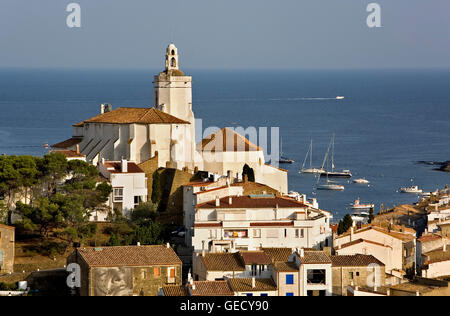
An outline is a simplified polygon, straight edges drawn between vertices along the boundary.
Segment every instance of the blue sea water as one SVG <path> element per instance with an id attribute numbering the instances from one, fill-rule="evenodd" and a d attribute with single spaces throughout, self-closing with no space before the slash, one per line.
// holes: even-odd
<path id="1" fill-rule="evenodd" d="M 289 188 L 318 198 L 321 208 L 331 211 L 337 220 L 350 211 L 348 204 L 360 196 L 362 201 L 374 202 L 377 210 L 381 203 L 388 206 L 417 201 L 417 196 L 398 193 L 399 186 L 418 185 L 429 192 L 450 183 L 450 174 L 436 171 L 430 166 L 415 163 L 420 160 L 444 161 L 450 159 L 450 70 L 400 70 L 316 71 L 187 71 L 194 79 L 193 106 L 196 117 L 203 119 L 203 126 L 257 126 L 279 127 L 285 154 L 296 161 L 293 165 L 284 165 L 289 171 Z M 42 155 L 47 151 L 41 146 L 45 143 L 52 144 L 70 137 L 72 124 L 98 114 L 100 103 L 109 102 L 116 108 L 120 106 L 152 106 L 153 95 L 152 88 L 153 75 L 158 71 L 52 70 L 4 70 L 0 71 L 0 153 Z M 364 177 L 371 181 L 370 186 L 353 184 L 347 180 L 338 180 L 345 185 L 345 192 L 322 191 L 314 192 L 315 176 L 298 174 L 312 137 L 314 144 L 314 165 L 320 166 L 332 133 L 336 134 L 335 154 L 336 168 L 350 169 L 355 177 Z M 344 100 L 335 100 L 338 95 L 346 96 Z"/>

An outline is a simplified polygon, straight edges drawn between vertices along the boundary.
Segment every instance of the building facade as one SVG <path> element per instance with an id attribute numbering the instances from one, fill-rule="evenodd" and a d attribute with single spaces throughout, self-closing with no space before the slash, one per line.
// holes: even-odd
<path id="1" fill-rule="evenodd" d="M 81 285 L 78 292 L 82 296 L 156 296 L 164 285 L 182 285 L 182 262 L 170 246 L 157 246 L 129 246 L 113 247 L 79 248 L 74 251 L 67 259 L 67 265 L 74 263 L 79 264 L 81 276 Z"/>
<path id="2" fill-rule="evenodd" d="M 15 228 L 13 227 L 0 224 L 0 275 L 3 274 L 10 273 L 14 272 L 15 244 Z"/>

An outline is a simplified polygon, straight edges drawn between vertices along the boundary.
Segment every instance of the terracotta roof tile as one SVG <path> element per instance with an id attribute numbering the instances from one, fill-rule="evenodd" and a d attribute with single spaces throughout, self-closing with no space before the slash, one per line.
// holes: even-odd
<path id="1" fill-rule="evenodd" d="M 305 250 L 304 252 L 304 256 L 302 257 L 299 256 L 300 263 L 303 264 L 331 264 L 332 262 L 329 256 L 322 251 L 315 251 Z"/>
<path id="2" fill-rule="evenodd" d="M 151 246 L 129 246 L 107 247 L 103 247 L 93 248 L 95 247 L 81 248 L 77 249 L 78 253 L 86 262 L 90 267 L 107 267 L 130 266 L 172 265 L 182 265 L 181 261 L 172 248 L 160 245 L 155 245 Z"/>
<path id="3" fill-rule="evenodd" d="M 212 152 L 232 152 L 243 151 L 247 152 L 252 151 L 262 151 L 262 148 L 252 143 L 246 138 L 234 131 L 228 128 L 224 128 L 216 132 L 203 139 L 199 145 L 203 151 Z"/>
<path id="4" fill-rule="evenodd" d="M 188 285 L 191 292 L 192 296 L 234 296 L 234 293 L 230 287 L 227 281 L 194 281 L 195 289 L 193 289 L 192 285 Z"/>
<path id="5" fill-rule="evenodd" d="M 63 155 L 67 158 L 84 158 L 87 156 L 73 150 L 55 150 L 54 153 L 59 153 Z"/>
<path id="6" fill-rule="evenodd" d="M 295 263 L 293 262 L 275 262 L 274 265 L 275 270 L 279 272 L 298 272 L 299 270 Z"/>
<path id="7" fill-rule="evenodd" d="M 113 173 L 122 173 L 122 167 L 121 162 L 112 161 L 108 161 L 103 164 L 107 167 L 108 172 Z M 132 162 L 128 162 L 128 166 L 127 170 L 129 170 L 125 173 L 144 173 L 144 172 L 136 163 Z M 114 168 L 113 169 L 113 170 L 110 169 Z"/>
<path id="8" fill-rule="evenodd" d="M 89 123 L 97 123 L 120 124 L 191 124 L 188 122 L 180 119 L 176 117 L 156 109 L 157 108 L 127 108 L 123 107 L 94 117 L 77 124 L 77 125 Z"/>
<path id="9" fill-rule="evenodd" d="M 245 264 L 246 265 L 251 265 L 255 264 L 262 265 L 268 265 L 272 262 L 269 256 L 263 251 L 241 251 L 239 253 Z"/>
<path id="10" fill-rule="evenodd" d="M 354 255 L 343 255 L 331 256 L 332 266 L 335 267 L 363 267 L 368 266 L 371 264 L 377 264 L 380 266 L 385 266 L 384 264 L 373 256 L 371 255 L 356 254 Z"/>
<path id="11" fill-rule="evenodd" d="M 204 264 L 207 271 L 245 271 L 245 265 L 240 256 L 239 253 L 206 253 L 205 256 L 201 258 Z"/>
<path id="12" fill-rule="evenodd" d="M 187 296 L 188 294 L 186 289 L 185 286 L 173 285 L 169 285 L 167 286 L 163 286 L 162 289 L 164 296 L 171 296 L 180 297 Z"/>
<path id="13" fill-rule="evenodd" d="M 74 137 L 69 139 L 58 143 L 51 146 L 52 148 L 56 148 L 65 149 L 70 148 L 80 143 L 83 139 L 84 138 L 80 138 Z"/>
<path id="14" fill-rule="evenodd" d="M 229 280 L 231 287 L 234 292 L 241 292 L 272 291 L 276 291 L 277 287 L 272 279 L 255 278 L 255 287 L 252 287 L 252 278 L 234 278 Z"/>
<path id="15" fill-rule="evenodd" d="M 290 259 L 289 258 L 292 253 L 292 249 L 290 248 L 263 248 L 263 250 L 268 257 L 269 257 L 272 262 L 286 262 Z"/>
<path id="16" fill-rule="evenodd" d="M 361 243 L 368 243 L 384 247 L 388 248 L 392 248 L 391 246 L 385 245 L 381 243 L 375 242 L 368 240 L 362 239 L 359 239 L 343 244 L 338 248 L 337 248 L 338 250 L 344 248 L 345 248 Z"/>
<path id="17" fill-rule="evenodd" d="M 442 239 L 442 236 L 435 234 L 431 233 L 431 234 L 422 235 L 421 237 L 417 239 L 420 242 L 425 243 L 423 242 L 428 242 L 437 240 Z"/>

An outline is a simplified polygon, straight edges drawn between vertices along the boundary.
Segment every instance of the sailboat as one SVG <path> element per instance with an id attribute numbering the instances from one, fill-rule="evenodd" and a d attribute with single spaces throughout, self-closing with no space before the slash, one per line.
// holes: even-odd
<path id="1" fill-rule="evenodd" d="M 283 154 L 283 147 L 282 149 L 283 143 L 281 138 L 280 149 L 280 156 L 279 163 L 286 164 L 290 164 L 294 163 L 294 160 L 293 160 L 289 158 L 284 157 Z"/>
<path id="2" fill-rule="evenodd" d="M 329 171 L 325 171 L 321 173 L 321 175 L 325 175 L 328 177 L 332 177 L 351 178 L 352 176 L 350 170 L 335 171 L 334 156 L 334 150 L 335 138 L 335 134 L 333 134 L 331 144 L 332 149 L 331 166 L 331 172 Z"/>
<path id="3" fill-rule="evenodd" d="M 329 180 L 328 173 L 329 172 L 324 171 L 324 173 L 320 173 L 317 181 L 316 188 L 319 190 L 327 190 L 342 191 L 346 188 L 344 186 L 333 181 Z M 323 169 L 325 165 L 326 162 L 328 167 L 328 158 L 331 145 L 331 142 L 330 145 L 329 145 L 323 161 L 322 168 Z M 326 174 L 326 183 L 324 184 L 319 184 L 320 180 L 322 174 Z"/>
<path id="4" fill-rule="evenodd" d="M 324 172 L 323 166 L 321 169 L 315 168 L 312 167 L 312 149 L 313 143 L 312 138 L 310 144 L 307 154 L 306 152 L 306 154 L 300 173 L 311 173 L 316 174 Z M 308 158 L 308 155 L 310 160 L 309 168 L 305 168 L 306 163 Z"/>

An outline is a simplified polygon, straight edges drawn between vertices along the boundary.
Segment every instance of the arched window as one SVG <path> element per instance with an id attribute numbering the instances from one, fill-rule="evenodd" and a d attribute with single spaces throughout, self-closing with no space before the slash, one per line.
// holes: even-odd
<path id="1" fill-rule="evenodd" d="M 175 55 L 175 50 L 172 50 L 171 53 L 171 55 Z"/>
<path id="2" fill-rule="evenodd" d="M 177 59 L 173 58 L 171 60 L 171 67 L 176 67 L 176 60 Z"/>

